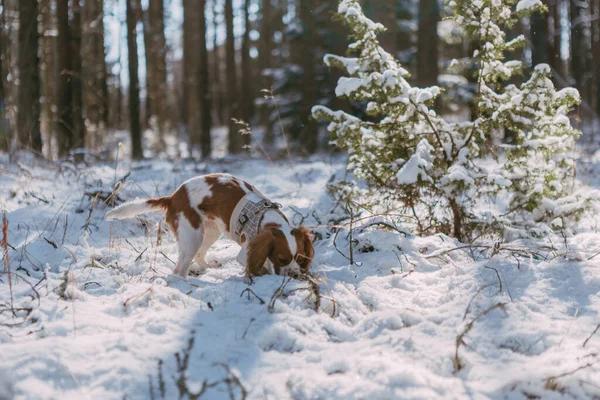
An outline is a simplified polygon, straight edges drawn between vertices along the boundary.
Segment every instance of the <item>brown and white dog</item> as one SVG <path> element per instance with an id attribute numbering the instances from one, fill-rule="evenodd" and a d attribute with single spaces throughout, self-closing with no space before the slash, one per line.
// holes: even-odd
<path id="1" fill-rule="evenodd" d="M 194 259 L 202 270 L 211 266 L 206 262 L 205 257 L 209 249 L 222 234 L 243 246 L 236 260 L 246 267 L 246 275 L 255 276 L 271 273 L 283 274 L 287 268 L 308 272 L 314 253 L 310 232 L 304 227 L 292 228 L 284 214 L 279 210 L 280 205 L 271 202 L 250 184 L 228 174 L 212 174 L 193 178 L 185 182 L 169 196 L 145 200 L 135 200 L 122 204 L 106 214 L 107 220 L 132 218 L 143 213 L 164 211 L 166 215 L 166 222 L 177 238 L 179 250 L 179 258 L 173 274 L 185 278 Z"/>

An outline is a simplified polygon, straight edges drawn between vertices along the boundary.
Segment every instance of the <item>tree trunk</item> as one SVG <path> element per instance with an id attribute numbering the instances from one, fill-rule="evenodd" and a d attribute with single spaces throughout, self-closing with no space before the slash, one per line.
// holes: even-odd
<path id="1" fill-rule="evenodd" d="M 57 88 L 57 131 L 58 153 L 59 157 L 64 157 L 73 147 L 74 138 L 73 115 L 73 100 L 72 77 L 71 31 L 69 25 L 69 11 L 68 0 L 57 0 L 56 8 L 57 16 L 58 33 Z"/>
<path id="2" fill-rule="evenodd" d="M 317 103 L 318 91 L 316 72 L 316 64 L 318 61 L 315 53 L 316 31 L 316 25 L 315 18 L 313 14 L 316 5 L 314 0 L 300 0 L 299 7 L 300 20 L 302 24 L 302 40 L 304 52 L 301 63 L 303 72 L 302 83 L 302 95 L 300 115 L 299 116 L 303 125 L 298 138 L 303 147 L 310 154 L 314 153 L 318 147 L 318 132 L 316 123 L 311 114 L 312 107 Z"/>
<path id="3" fill-rule="evenodd" d="M 152 115 L 152 99 L 154 92 L 154 85 L 155 79 L 154 74 L 155 70 L 154 65 L 154 54 L 152 50 L 152 42 L 150 30 L 149 14 L 148 11 L 143 9 L 142 0 L 137 0 L 136 2 L 137 20 L 142 22 L 142 27 L 146 68 L 146 95 L 144 107 L 145 109 L 142 118 L 142 129 L 145 130 L 149 128 L 151 115 Z"/>
<path id="4" fill-rule="evenodd" d="M 598 118 L 600 118 L 600 20 L 596 20 L 598 21 L 592 23 L 593 52 L 593 68 L 592 72 L 595 78 L 595 84 L 596 102 L 595 107 L 596 113 Z M 600 16 L 600 0 L 592 0 L 594 7 L 594 11 L 591 15 Z"/>
<path id="5" fill-rule="evenodd" d="M 218 41 L 218 33 L 219 29 L 217 5 L 218 5 L 217 0 L 213 0 L 213 8 L 212 12 L 213 20 L 213 55 L 212 59 L 213 63 L 213 95 L 215 106 L 216 116 L 218 116 L 218 123 L 224 126 L 226 122 L 225 111 L 225 102 L 223 96 L 221 60 L 220 47 Z"/>
<path id="6" fill-rule="evenodd" d="M 136 0 L 126 0 L 126 12 L 127 34 L 128 50 L 129 72 L 129 114 L 132 146 L 131 153 L 133 159 L 139 159 L 143 158 L 143 154 L 141 140 L 140 109 L 138 69 L 139 65 L 137 43 L 137 33 L 136 29 L 137 21 L 133 2 Z"/>
<path id="7" fill-rule="evenodd" d="M 561 47 L 562 43 L 561 36 L 561 32 L 563 31 L 562 16 L 562 0 L 554 0 L 555 5 L 553 10 L 554 14 L 554 33 L 554 44 L 553 46 L 556 50 L 555 54 L 557 67 L 557 71 L 564 80 L 568 77 L 567 66 L 563 60 L 561 54 Z"/>
<path id="8" fill-rule="evenodd" d="M 261 89 L 271 89 L 271 79 L 263 75 L 266 69 L 273 67 L 273 59 L 272 55 L 273 49 L 273 6 L 270 0 L 262 0 L 262 15 L 260 39 L 259 52 L 259 70 Z M 264 142 L 271 145 L 274 141 L 274 137 L 269 118 L 270 116 L 270 105 L 266 104 L 260 107 L 260 119 L 265 131 L 264 136 Z"/>
<path id="9" fill-rule="evenodd" d="M 593 73 L 596 79 L 596 116 L 600 119 L 600 20 L 595 21 L 597 22 L 592 23 L 594 41 L 593 50 L 594 66 Z M 595 6 L 593 15 L 600 17 L 600 0 L 592 0 L 596 6 Z"/>
<path id="10" fill-rule="evenodd" d="M 536 12 L 531 15 L 530 22 L 531 43 L 532 59 L 532 66 L 535 66 L 541 63 L 549 63 L 548 55 L 546 45 L 549 40 L 547 26 L 547 17 L 546 13 Z"/>
<path id="11" fill-rule="evenodd" d="M 545 20 L 547 36 L 546 41 L 546 56 L 548 63 L 556 74 L 560 72 L 560 47 L 556 48 L 556 35 L 560 35 L 560 31 L 555 30 L 555 20 L 557 17 L 558 9 L 557 4 L 557 0 L 544 0 L 544 4 L 548 7 L 548 12 L 545 16 Z"/>
<path id="12" fill-rule="evenodd" d="M 104 13 L 102 0 L 84 0 L 84 14 L 83 35 L 83 46 L 81 50 L 83 57 L 83 97 L 86 125 L 86 136 L 90 147 L 96 147 L 100 144 L 106 130 L 106 109 L 108 105 L 105 92 L 106 76 L 106 70 L 104 44 L 104 28 L 103 21 Z"/>
<path id="13" fill-rule="evenodd" d="M 227 95 L 229 110 L 228 109 L 229 144 L 228 149 L 230 154 L 236 154 L 242 152 L 242 141 L 239 133 L 239 129 L 232 120 L 234 118 L 240 118 L 238 106 L 239 106 L 239 94 L 237 90 L 237 80 L 235 56 L 235 45 L 233 15 L 233 0 L 225 0 L 226 40 L 226 73 Z"/>
<path id="14" fill-rule="evenodd" d="M 583 21 L 581 20 L 584 14 L 584 6 L 582 5 L 580 0 L 571 0 L 570 5 L 571 37 L 570 50 L 571 48 L 571 75 L 574 79 L 576 88 L 580 91 L 582 98 L 585 99 L 585 89 L 584 84 L 585 74 L 586 52 Z"/>
<path id="15" fill-rule="evenodd" d="M 9 43 L 5 32 L 6 22 L 6 9 L 5 0 L 2 0 L 2 13 L 0 13 L 0 149 L 5 151 L 10 149 L 10 131 L 8 125 L 6 109 L 8 101 L 7 73 L 8 69 L 8 53 Z"/>
<path id="16" fill-rule="evenodd" d="M 149 0 L 148 17 L 151 46 L 153 78 L 151 96 L 151 117 L 156 118 L 156 127 L 162 144 L 164 147 L 164 137 L 170 126 L 169 113 L 167 78 L 167 67 L 166 60 L 167 52 L 165 32 L 164 13 L 164 7 L 163 0 Z M 200 4 L 205 2 L 200 0 Z M 198 8 L 202 8 L 201 4 Z"/>
<path id="17" fill-rule="evenodd" d="M 462 207 L 457 202 L 453 199 L 449 201 L 451 210 L 453 214 L 453 236 L 460 242 L 464 241 L 463 223 L 464 211 Z"/>
<path id="18" fill-rule="evenodd" d="M 437 0 L 419 0 L 418 44 L 417 57 L 417 81 L 419 86 L 423 87 L 436 85 L 438 76 L 438 60 L 439 56 L 438 43 L 437 24 L 439 20 L 439 10 Z"/>
<path id="19" fill-rule="evenodd" d="M 376 22 L 383 24 L 387 30 L 379 36 L 379 39 L 381 47 L 392 55 L 396 56 L 397 47 L 398 27 L 397 19 L 398 17 L 398 4 L 397 0 L 382 1 L 380 0 L 368 0 L 364 5 L 365 14 Z"/>
<path id="20" fill-rule="evenodd" d="M 245 29 L 242 44 L 241 69 L 242 85 L 242 97 L 243 97 L 241 114 L 243 119 L 248 122 L 254 114 L 254 99 L 252 65 L 252 61 L 250 55 L 250 33 L 251 29 L 250 20 L 250 0 L 245 0 L 244 7 L 244 23 Z M 243 144 L 249 144 L 247 141 Z"/>
<path id="21" fill-rule="evenodd" d="M 183 89 L 185 105 L 185 120 L 191 148 L 197 148 L 200 144 L 201 140 L 200 127 L 201 122 L 199 113 L 200 107 L 200 90 L 198 81 L 200 56 L 198 46 L 200 39 L 199 18 L 200 20 L 198 3 L 193 0 L 183 0 L 184 9 L 183 34 L 184 55 L 183 68 Z"/>
<path id="22" fill-rule="evenodd" d="M 69 72 L 68 77 L 71 81 L 72 99 L 72 119 L 73 141 L 70 148 L 85 147 L 85 128 L 83 112 L 84 107 L 83 90 L 83 71 L 84 71 L 82 59 L 82 41 L 83 37 L 82 30 L 81 0 L 71 0 L 72 4 L 72 19 L 70 31 L 71 47 L 71 64 L 72 68 Z"/>
<path id="23" fill-rule="evenodd" d="M 42 86 L 41 91 L 42 95 L 41 118 L 41 131 L 44 143 L 51 143 L 54 131 L 54 121 L 55 79 L 55 56 L 56 52 L 54 40 L 56 36 L 50 33 L 55 31 L 53 12 L 53 8 L 50 0 L 40 0 L 39 3 L 41 18 L 41 30 L 42 34 L 41 43 L 41 78 Z M 52 156 L 51 146 L 46 146 L 46 158 L 50 159 Z"/>
<path id="24" fill-rule="evenodd" d="M 19 69 L 18 107 L 17 126 L 19 146 L 30 148 L 38 153 L 42 152 L 42 144 L 40 128 L 40 115 L 41 111 L 40 96 L 41 89 L 40 72 L 40 62 L 38 54 L 39 43 L 38 22 L 38 0 L 18 0 L 19 18 L 19 33 L 18 37 L 19 49 L 18 65 Z"/>
<path id="25" fill-rule="evenodd" d="M 200 125 L 201 131 L 201 152 L 203 159 L 208 159 L 211 155 L 211 124 L 212 126 L 211 113 L 212 102 L 211 95 L 211 91 L 209 79 L 209 65 L 207 45 L 206 34 L 206 0 L 200 0 L 199 8 L 200 12 L 199 21 L 200 34 L 199 51 L 200 55 L 199 72 L 199 88 L 200 92 L 197 96 L 200 98 L 201 106 L 199 110 L 201 121 Z"/>

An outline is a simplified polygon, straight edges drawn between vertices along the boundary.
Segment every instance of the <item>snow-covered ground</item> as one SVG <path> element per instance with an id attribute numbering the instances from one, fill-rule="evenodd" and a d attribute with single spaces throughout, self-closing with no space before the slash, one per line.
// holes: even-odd
<path id="1" fill-rule="evenodd" d="M 600 238 L 597 215 L 582 221 L 582 233 L 566 239 L 559 237 L 532 242 L 486 243 L 470 249 L 443 235 L 420 238 L 368 227 L 369 219 L 353 223 L 354 263 L 349 262 L 349 225 L 336 235 L 330 224 L 344 224 L 342 213 L 327 195 L 326 186 L 333 174 L 342 175 L 343 159 L 320 157 L 295 163 L 229 159 L 208 164 L 153 161 L 115 165 L 104 164 L 76 168 L 31 162 L 0 165 L 0 209 L 7 210 L 9 251 L 15 314 L 10 311 L 11 296 L 7 273 L 0 274 L 0 399 L 111 399 L 180 398 L 180 390 L 201 391 L 206 399 L 250 398 L 255 399 L 371 399 L 600 398 L 600 299 Z M 178 253 L 173 236 L 158 230 L 159 213 L 138 220 L 110 223 L 102 219 L 108 207 L 93 194 L 111 192 L 113 183 L 129 173 L 126 185 L 118 192 L 119 200 L 168 194 L 188 177 L 211 172 L 229 172 L 249 181 L 270 198 L 281 203 L 287 216 L 312 228 L 318 237 L 313 272 L 321 277 L 319 305 L 307 282 L 291 281 L 282 288 L 282 276 L 259 277 L 249 287 L 235 258 L 239 246 L 221 239 L 209 253 L 208 260 L 223 265 L 185 282 L 169 277 Z M 592 159 L 580 170 L 579 179 L 595 185 L 598 160 Z M 184 356 L 192 338 L 190 357 Z"/>

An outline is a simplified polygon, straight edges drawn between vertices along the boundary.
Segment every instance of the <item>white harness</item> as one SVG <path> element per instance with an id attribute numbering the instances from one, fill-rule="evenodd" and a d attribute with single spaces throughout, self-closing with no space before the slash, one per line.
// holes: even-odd
<path id="1" fill-rule="evenodd" d="M 282 206 L 278 203 L 274 203 L 267 199 L 255 193 L 248 193 L 237 204 L 231 216 L 230 225 L 232 234 L 237 243 L 241 244 L 251 239 L 257 235 L 264 215 L 269 210 L 275 210 L 281 213 L 279 210 Z"/>

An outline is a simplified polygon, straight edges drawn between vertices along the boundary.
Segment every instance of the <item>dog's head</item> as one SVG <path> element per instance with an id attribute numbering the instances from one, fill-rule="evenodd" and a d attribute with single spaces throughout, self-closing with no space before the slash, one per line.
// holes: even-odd
<path id="1" fill-rule="evenodd" d="M 264 275 L 263 267 L 269 262 L 276 274 L 281 274 L 286 267 L 303 273 L 307 273 L 310 267 L 314 254 L 314 249 L 311 235 L 309 230 L 303 227 L 295 228 L 283 228 L 280 226 L 272 227 L 266 227 L 248 243 L 247 272 L 252 275 Z"/>

